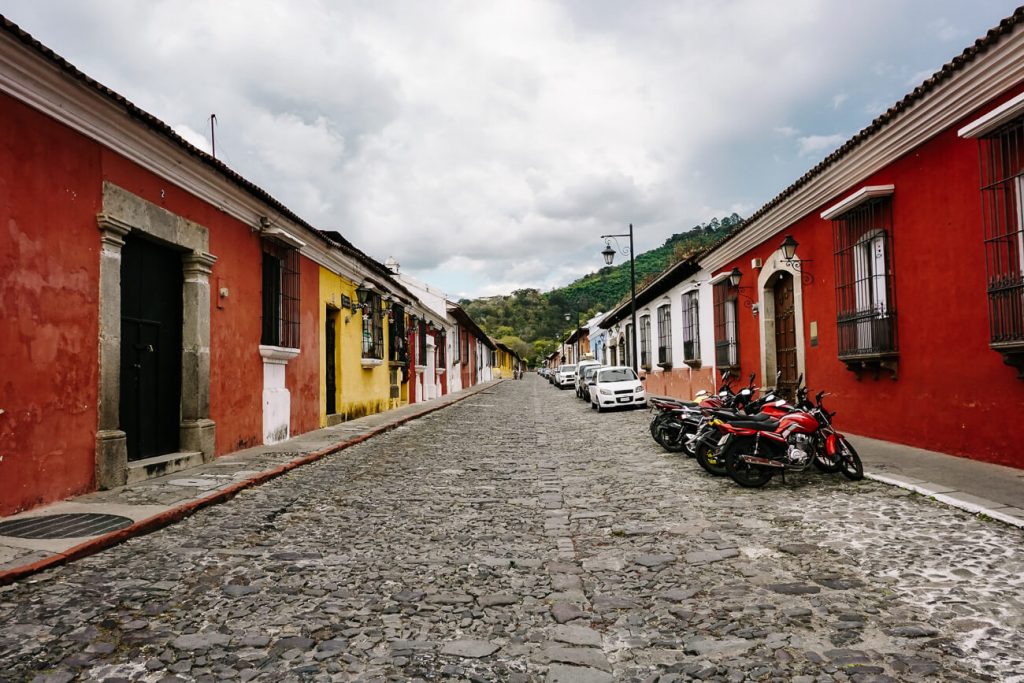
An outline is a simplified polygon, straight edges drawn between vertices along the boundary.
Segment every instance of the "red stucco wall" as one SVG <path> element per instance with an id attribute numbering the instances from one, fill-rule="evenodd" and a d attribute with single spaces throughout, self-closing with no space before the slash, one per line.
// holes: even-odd
<path id="1" fill-rule="evenodd" d="M 815 281 L 803 287 L 804 307 L 803 330 L 808 341 L 810 321 L 818 321 L 819 346 L 806 348 L 806 380 L 811 389 L 832 391 L 825 404 L 837 412 L 836 426 L 854 433 L 1023 468 L 1024 456 L 1019 447 L 1024 433 L 1024 384 L 988 345 L 986 279 L 977 141 L 960 139 L 954 126 L 918 149 L 844 191 L 777 235 L 720 270 L 738 266 L 744 273 L 744 293 L 756 295 L 756 273 L 750 268 L 751 257 L 767 260 L 788 233 L 800 243 L 799 257 L 814 260 L 807 267 Z M 895 382 L 885 370 L 876 379 L 866 372 L 859 381 L 838 358 L 832 224 L 820 218 L 820 212 L 864 185 L 894 184 L 892 246 L 899 347 L 899 373 Z M 760 369 L 758 324 L 748 308 L 738 307 L 740 355 L 743 376 Z"/>
<path id="2" fill-rule="evenodd" d="M 319 367 L 321 351 L 319 344 L 320 305 L 319 290 L 319 266 L 307 258 L 300 258 L 300 354 L 288 363 L 286 374 L 286 386 L 290 393 L 291 409 L 290 429 L 292 436 L 319 428 L 320 397 L 319 392 Z"/>
<path id="3" fill-rule="evenodd" d="M 94 489 L 98 382 L 99 232 L 95 217 L 101 210 L 104 179 L 209 230 L 209 251 L 219 258 L 211 273 L 211 418 L 217 423 L 216 453 L 222 454 L 262 443 L 262 393 L 263 367 L 259 352 L 261 301 L 261 263 L 259 238 L 248 226 L 116 154 L 6 96 L 0 95 L 0 286 L 0 315 L 6 330 L 0 337 L 0 354 L 8 371 L 0 375 L 0 498 L 0 516 Z M 303 258 L 301 266 L 301 354 L 288 365 L 287 382 L 292 395 L 292 431 L 296 434 L 316 428 L 319 414 L 318 267 Z M 228 298 L 219 297 L 220 287 L 228 287 Z"/>
<path id="4" fill-rule="evenodd" d="M 99 233 L 95 219 L 100 207 L 99 154 L 95 145 L 4 95 L 0 95 L 0 282 L 0 318 L 3 324 L 0 352 L 4 368 L 0 373 L 0 484 L 0 516 L 93 488 L 98 385 L 98 305 Z"/>
<path id="5" fill-rule="evenodd" d="M 680 368 L 675 368 L 665 371 L 650 372 L 645 374 L 645 390 L 648 396 L 668 396 L 681 398 L 689 400 L 700 390 L 705 390 L 712 394 L 716 391 L 712 368 L 708 367 L 696 368 L 698 369 Z"/>

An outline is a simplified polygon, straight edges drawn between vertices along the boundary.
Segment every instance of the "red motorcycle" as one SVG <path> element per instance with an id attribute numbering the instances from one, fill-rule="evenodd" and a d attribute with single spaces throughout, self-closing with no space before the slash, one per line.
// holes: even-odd
<path id="1" fill-rule="evenodd" d="M 756 419 L 716 412 L 716 425 L 722 435 L 719 441 L 719 458 L 725 462 L 727 474 L 743 487 L 762 487 L 777 473 L 798 472 L 807 469 L 812 463 L 826 471 L 840 471 L 851 480 L 863 479 L 863 466 L 858 454 L 845 437 L 834 429 L 831 421 L 835 414 L 826 410 L 821 402 L 826 392 L 819 392 L 814 403 L 805 402 L 807 407 L 801 409 L 783 403 L 773 404 L 774 416 L 763 414 Z"/>

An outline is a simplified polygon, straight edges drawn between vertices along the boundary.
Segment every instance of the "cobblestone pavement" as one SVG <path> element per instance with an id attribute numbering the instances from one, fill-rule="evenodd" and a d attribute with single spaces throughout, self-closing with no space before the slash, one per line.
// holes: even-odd
<path id="1" fill-rule="evenodd" d="M 706 475 L 691 460 L 664 453 L 648 436 L 646 411 L 598 413 L 532 375 L 523 381 L 501 383 L 479 395 L 266 484 L 171 527 L 0 590 L 0 680 L 251 681 L 415 680 L 678 681 L 1024 681 L 1024 566 L 1021 530 L 978 518 L 878 483 L 807 474 L 751 492 Z"/>

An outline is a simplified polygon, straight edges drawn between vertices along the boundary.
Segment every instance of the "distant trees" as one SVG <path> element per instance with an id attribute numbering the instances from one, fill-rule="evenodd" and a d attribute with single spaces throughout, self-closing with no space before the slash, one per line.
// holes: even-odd
<path id="1" fill-rule="evenodd" d="M 608 311 L 629 294 L 629 265 L 627 261 L 613 266 L 606 266 L 563 287 L 544 293 L 535 288 L 518 289 L 507 295 L 459 301 L 461 305 L 486 333 L 507 345 L 533 366 L 558 347 L 559 342 L 576 324 L 575 320 L 566 321 L 563 315 L 578 313 L 582 321 L 587 320 L 599 311 Z M 660 247 L 636 256 L 635 260 L 637 283 L 654 278 L 670 266 L 718 242 L 744 223 L 740 216 L 734 213 L 724 218 L 715 218 L 669 237 Z"/>

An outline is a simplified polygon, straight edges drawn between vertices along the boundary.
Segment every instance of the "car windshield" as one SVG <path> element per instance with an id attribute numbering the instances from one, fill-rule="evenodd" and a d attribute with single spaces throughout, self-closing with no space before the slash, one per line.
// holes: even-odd
<path id="1" fill-rule="evenodd" d="M 604 370 L 599 373 L 598 378 L 598 382 L 614 382 L 635 380 L 637 377 L 633 370 L 629 368 L 616 368 L 614 369 Z"/>
<path id="2" fill-rule="evenodd" d="M 584 369 L 584 378 L 588 379 L 592 377 L 597 371 L 597 367 L 591 366 Z"/>
<path id="3" fill-rule="evenodd" d="M 577 366 L 573 365 L 565 365 L 561 367 L 560 371 L 565 372 L 575 372 Z"/>

